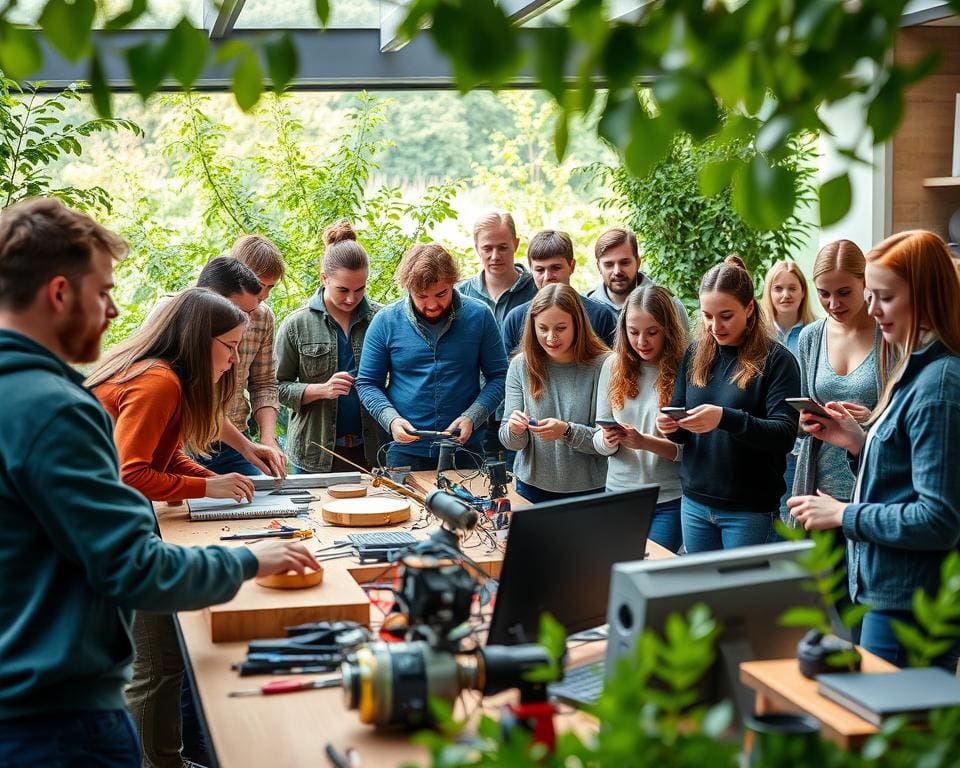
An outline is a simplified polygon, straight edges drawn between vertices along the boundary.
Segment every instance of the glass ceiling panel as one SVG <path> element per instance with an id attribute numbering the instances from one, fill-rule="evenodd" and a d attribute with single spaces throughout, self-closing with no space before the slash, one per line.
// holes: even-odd
<path id="1" fill-rule="evenodd" d="M 317 28 L 318 24 L 316 16 L 314 0 L 247 0 L 237 20 L 235 29 Z M 330 19 L 327 28 L 378 28 L 380 23 L 380 0 L 332 0 Z M 389 9 L 389 3 L 384 9 Z"/>
<path id="2" fill-rule="evenodd" d="M 202 26 L 202 0 L 151 0 L 149 4 L 150 11 L 146 13 L 134 24 L 129 28 L 136 29 L 157 29 L 170 28 L 185 14 L 195 26 Z M 7 18 L 14 23 L 36 26 L 41 12 L 48 0 L 19 0 L 15 8 L 10 11 Z M 106 20 L 129 8 L 132 0 L 98 0 L 98 9 L 94 27 L 102 28 Z"/>

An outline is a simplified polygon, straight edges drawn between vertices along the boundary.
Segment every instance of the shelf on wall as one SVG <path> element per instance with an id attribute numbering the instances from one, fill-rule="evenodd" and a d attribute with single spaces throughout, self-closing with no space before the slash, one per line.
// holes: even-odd
<path id="1" fill-rule="evenodd" d="M 930 177 L 923 180 L 923 187 L 960 187 L 960 177 Z"/>

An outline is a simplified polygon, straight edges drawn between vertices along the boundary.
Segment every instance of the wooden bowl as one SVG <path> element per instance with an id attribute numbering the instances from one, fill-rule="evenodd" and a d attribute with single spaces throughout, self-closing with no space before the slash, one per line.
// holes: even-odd
<path id="1" fill-rule="evenodd" d="M 336 499 L 365 497 L 367 494 L 367 487 L 359 484 L 339 484 L 328 487 L 326 490 L 329 496 Z"/>
<path id="2" fill-rule="evenodd" d="M 275 589 L 303 589 L 318 585 L 323 581 L 323 570 L 321 566 L 318 570 L 308 569 L 302 574 L 291 571 L 285 573 L 269 575 L 255 578 L 256 583 L 264 587 Z"/>

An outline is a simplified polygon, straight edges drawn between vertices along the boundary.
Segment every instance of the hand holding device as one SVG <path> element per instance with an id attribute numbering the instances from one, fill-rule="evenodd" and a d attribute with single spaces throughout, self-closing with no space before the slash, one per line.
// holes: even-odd
<path id="1" fill-rule="evenodd" d="M 802 414 L 805 411 L 820 417 L 828 419 L 832 418 L 829 413 L 825 410 L 824 406 L 812 398 L 806 397 L 794 397 L 792 398 L 785 398 L 785 402 Z"/>
<path id="2" fill-rule="evenodd" d="M 346 372 L 336 372 L 326 382 L 321 385 L 320 395 L 322 399 L 333 399 L 348 394 L 355 381 L 355 377 Z"/>
<path id="3" fill-rule="evenodd" d="M 827 418 L 809 413 L 802 414 L 800 422 L 800 426 L 803 431 L 816 438 L 849 451 L 852 455 L 859 455 L 865 441 L 865 432 L 855 418 L 841 403 L 829 402 L 823 406 L 828 415 Z"/>
<path id="4" fill-rule="evenodd" d="M 541 439 L 548 442 L 560 439 L 564 436 L 569 425 L 567 422 L 553 418 L 540 419 L 536 425 L 529 426 L 530 432 Z"/>
<path id="5" fill-rule="evenodd" d="M 460 430 L 446 431 L 423 430 L 411 429 L 405 430 L 408 435 L 422 439 L 439 440 L 451 438 L 455 438 L 460 436 Z"/>
<path id="6" fill-rule="evenodd" d="M 692 409 L 685 411 L 685 416 L 678 420 L 678 426 L 696 434 L 708 433 L 718 427 L 723 415 L 723 408 L 712 404 L 701 404 Z"/>
<path id="7" fill-rule="evenodd" d="M 455 442 L 462 445 L 466 443 L 470 438 L 473 432 L 474 426 L 472 419 L 468 416 L 462 415 L 453 421 L 445 430 Z"/>
<path id="8" fill-rule="evenodd" d="M 688 414 L 687 410 L 683 407 L 678 407 L 666 406 L 659 409 L 661 413 L 676 421 L 686 418 Z"/>
<path id="9" fill-rule="evenodd" d="M 618 422 L 611 420 L 599 419 L 595 419 L 595 424 L 606 430 L 611 430 L 621 432 L 625 431 L 626 428 Z"/>
<path id="10" fill-rule="evenodd" d="M 402 417 L 397 417 L 390 423 L 390 430 L 393 440 L 398 443 L 405 444 L 413 443 L 421 438 L 415 434 L 415 429 L 411 423 Z"/>
<path id="11" fill-rule="evenodd" d="M 529 418 L 525 412 L 518 410 L 513 410 L 508 419 L 508 428 L 511 433 L 515 435 L 519 435 L 525 432 L 530 425 L 537 426 L 536 420 Z"/>

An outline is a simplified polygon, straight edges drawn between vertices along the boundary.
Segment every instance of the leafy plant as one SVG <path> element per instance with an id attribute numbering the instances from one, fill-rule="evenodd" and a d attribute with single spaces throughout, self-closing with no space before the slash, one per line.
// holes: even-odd
<path id="1" fill-rule="evenodd" d="M 778 521 L 777 528 L 779 533 L 789 540 L 800 540 L 809 535 L 814 547 L 796 560 L 810 575 L 810 580 L 804 587 L 818 596 L 820 606 L 799 606 L 791 608 L 779 617 L 778 621 L 782 626 L 809 627 L 824 635 L 834 632 L 829 615 L 837 613 L 837 607 L 848 593 L 846 568 L 844 564 L 844 547 L 836 545 L 833 531 L 812 531 L 807 534 L 801 529 L 788 528 Z M 839 619 L 842 625 L 849 630 L 859 624 L 870 609 L 869 604 L 847 604 L 839 612 Z M 825 659 L 829 665 L 854 670 L 861 657 L 856 650 L 836 652 Z"/>
<path id="2" fill-rule="evenodd" d="M 550 23 L 533 33 L 517 29 L 497 0 L 417 0 L 409 5 L 399 33 L 409 39 L 420 33 L 431 36 L 438 51 L 449 59 L 460 92 L 483 87 L 499 88 L 516 81 L 528 59 L 520 35 L 532 37 L 532 64 L 535 74 L 560 108 L 553 135 L 559 157 L 567 150 L 571 117 L 591 112 L 597 102 L 597 82 L 608 84 L 612 95 L 602 106 L 601 130 L 620 151 L 630 172 L 643 177 L 667 155 L 672 135 L 682 131 L 702 143 L 722 130 L 714 106 L 747 116 L 750 154 L 733 160 L 730 167 L 736 209 L 747 222 L 752 211 L 764 211 L 770 229 L 786 220 L 799 201 L 779 164 L 794 139 L 809 131 L 820 132 L 852 163 L 865 161 L 856 153 L 862 136 L 837 144 L 820 108 L 855 98 L 865 103 L 865 123 L 875 145 L 890 140 L 903 115 L 905 90 L 931 73 L 938 60 L 936 53 L 913 63 L 898 62 L 891 54 L 907 0 L 847 0 L 708 2 L 685 0 L 639 4 L 634 13 L 610 23 L 604 0 L 577 0 L 566 7 L 562 24 Z M 250 112 L 263 96 L 265 74 L 279 94 L 295 79 L 301 63 L 296 44 L 288 30 L 215 45 L 184 16 L 158 40 L 146 40 L 126 51 L 126 67 L 135 89 L 145 100 L 170 76 L 189 91 L 212 60 L 231 67 L 231 89 L 240 108 Z M 114 43 L 90 35 L 95 23 L 110 31 L 130 27 L 149 12 L 149 0 L 131 0 L 115 12 L 100 13 L 96 0 L 46 0 L 38 17 L 39 34 L 9 20 L 16 1 L 0 7 L 0 66 L 16 77 L 27 78 L 44 64 L 40 37 L 70 62 L 87 61 L 92 94 L 100 114 L 109 117 L 112 103 L 103 61 L 105 47 Z M 821 224 L 835 223 L 849 209 L 852 189 L 847 169 L 819 186 Z M 652 80 L 656 112 L 648 115 L 637 100 L 636 86 Z M 315 0 L 313 7 L 320 27 L 330 18 L 330 0 Z M 960 0 L 948 0 L 952 10 L 960 10 Z"/>
<path id="3" fill-rule="evenodd" d="M 55 196 L 74 208 L 95 212 L 106 212 L 112 208 L 112 198 L 102 186 L 86 188 L 55 186 L 50 167 L 70 156 L 79 157 L 83 151 L 82 140 L 97 132 L 126 129 L 137 135 L 142 135 L 141 129 L 130 120 L 105 118 L 74 122 L 65 116 L 68 103 L 81 98 L 77 85 L 73 85 L 48 98 L 40 93 L 43 83 L 29 83 L 24 86 L 0 73 L 0 209 L 23 199 L 40 196 Z"/>
<path id="4" fill-rule="evenodd" d="M 760 285 L 767 268 L 775 261 L 794 254 L 813 227 L 796 209 L 778 224 L 776 217 L 741 216 L 730 176 L 735 165 L 747 159 L 752 151 L 747 138 L 732 130 L 698 145 L 689 135 L 679 134 L 671 139 L 665 157 L 644 176 L 633 175 L 628 166 L 596 164 L 587 169 L 612 188 L 613 196 L 602 203 L 603 207 L 617 206 L 626 212 L 625 221 L 636 233 L 641 244 L 644 270 L 675 292 L 691 310 L 697 306 L 697 291 L 703 273 L 731 253 L 741 257 Z M 790 150 L 776 167 L 783 171 L 796 199 L 807 206 L 814 201 L 814 154 L 810 137 L 790 143 Z M 738 120 L 731 118 L 728 124 L 732 127 Z"/>
<path id="5" fill-rule="evenodd" d="M 912 597 L 913 614 L 918 626 L 895 620 L 892 625 L 897 638 L 907 651 L 909 666 L 929 666 L 939 657 L 946 653 L 960 641 L 960 553 L 953 551 L 944 560 L 941 566 L 940 588 L 935 596 L 930 596 L 922 590 L 917 590 Z"/>
<path id="6" fill-rule="evenodd" d="M 198 231 L 180 231 L 155 213 L 157 202 L 131 174 L 124 181 L 134 193 L 120 216 L 121 232 L 133 245 L 133 254 L 117 268 L 123 310 L 120 321 L 112 327 L 108 343 L 116 342 L 138 326 L 158 296 L 188 285 L 207 260 L 229 249 L 240 235 L 257 232 L 271 239 L 280 248 L 288 267 L 285 283 L 273 291 L 270 302 L 279 319 L 303 304 L 319 283 L 322 232 L 326 226 L 344 218 L 351 220 L 372 261 L 368 290 L 373 299 L 384 301 L 399 295 L 393 276 L 401 255 L 415 242 L 427 241 L 436 226 L 457 215 L 450 204 L 462 182 L 452 181 L 428 187 L 420 200 L 407 201 L 399 189 L 387 186 L 371 189 L 371 174 L 386 143 L 372 139 L 372 128 L 382 120 L 383 104 L 363 93 L 356 98 L 343 127 L 324 155 L 309 158 L 300 140 L 304 128 L 286 106 L 285 97 L 273 97 L 255 112 L 255 123 L 249 129 L 264 135 L 255 151 L 239 157 L 231 152 L 231 128 L 223 121 L 210 118 L 208 97 L 188 94 L 166 97 L 162 104 L 167 113 L 179 115 L 176 132 L 164 150 L 176 171 L 180 197 L 197 200 L 203 214 Z"/>

